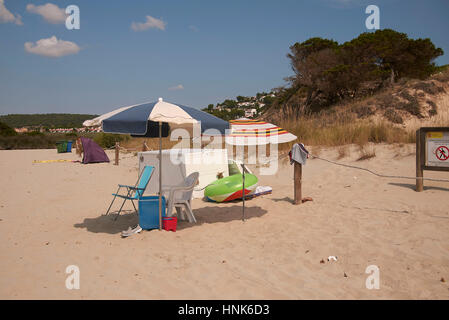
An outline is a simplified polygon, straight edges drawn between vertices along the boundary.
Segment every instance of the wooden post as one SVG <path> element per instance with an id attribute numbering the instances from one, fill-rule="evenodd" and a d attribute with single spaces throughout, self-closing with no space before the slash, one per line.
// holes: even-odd
<path id="1" fill-rule="evenodd" d="M 302 180 L 302 165 L 294 161 L 294 203 L 295 205 L 303 203 L 302 202 L 302 192 L 301 188 Z"/>
<path id="2" fill-rule="evenodd" d="M 143 145 L 142 151 L 144 152 L 147 151 L 146 143 L 144 140 Z"/>
<path id="3" fill-rule="evenodd" d="M 115 147 L 115 161 L 114 165 L 119 165 L 119 144 L 120 143 L 116 142 Z"/>
<path id="4" fill-rule="evenodd" d="M 423 190 L 423 168 L 422 170 L 424 154 L 423 156 L 422 151 L 422 150 L 424 146 L 423 142 L 421 138 L 421 131 L 419 128 L 416 132 L 416 178 L 417 176 L 416 183 L 416 191 L 418 192 L 422 192 Z"/>

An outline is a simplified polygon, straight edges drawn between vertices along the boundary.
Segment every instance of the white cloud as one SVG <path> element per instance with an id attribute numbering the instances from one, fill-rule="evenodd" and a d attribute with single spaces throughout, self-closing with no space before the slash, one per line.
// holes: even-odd
<path id="1" fill-rule="evenodd" d="M 40 15 L 48 22 L 54 24 L 64 23 L 66 19 L 67 15 L 64 10 L 66 9 L 60 8 L 56 5 L 51 3 L 46 3 L 48 4 L 35 6 L 34 4 L 29 4 L 26 6 L 26 10 L 31 13 L 39 14 Z"/>
<path id="2" fill-rule="evenodd" d="M 168 90 L 172 91 L 183 90 L 184 90 L 184 86 L 181 84 L 179 84 L 179 85 L 168 88 Z"/>
<path id="3" fill-rule="evenodd" d="M 144 23 L 136 22 L 132 22 L 131 27 L 134 31 L 143 31 L 152 28 L 160 29 L 161 30 L 165 30 L 166 23 L 162 19 L 158 19 L 148 15 L 146 16 L 146 20 Z"/>
<path id="4" fill-rule="evenodd" d="M 55 35 L 47 39 L 39 39 L 36 43 L 28 42 L 24 43 L 24 47 L 27 52 L 48 57 L 55 58 L 78 53 L 80 50 L 79 46 L 75 43 L 70 41 L 58 40 Z"/>
<path id="5" fill-rule="evenodd" d="M 0 23 L 14 23 L 17 25 L 23 25 L 22 21 L 21 20 L 21 16 L 17 14 L 18 15 L 15 15 L 12 13 L 5 7 L 4 0 L 0 0 Z"/>
<path id="6" fill-rule="evenodd" d="M 199 30 L 199 28 L 193 25 L 191 25 L 190 24 L 189 29 L 195 32 L 198 32 Z"/>

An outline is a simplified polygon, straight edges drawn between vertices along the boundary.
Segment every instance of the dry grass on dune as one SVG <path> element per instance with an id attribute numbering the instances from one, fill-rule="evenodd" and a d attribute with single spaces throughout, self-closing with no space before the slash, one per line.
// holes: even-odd
<path id="1" fill-rule="evenodd" d="M 279 125 L 297 136 L 301 142 L 307 145 L 340 146 L 351 144 L 364 145 L 371 142 L 376 143 L 411 143 L 415 142 L 415 133 L 407 131 L 403 129 L 395 127 L 387 122 L 376 122 L 360 120 L 361 121 L 347 120 L 341 120 L 337 119 L 330 121 L 324 118 L 303 118 L 296 121 L 287 120 L 279 123 Z"/>
<path id="2" fill-rule="evenodd" d="M 333 118 L 320 116 L 322 117 L 316 117 L 302 118 L 296 121 L 286 120 L 281 121 L 276 124 L 296 135 L 298 139 L 289 143 L 279 144 L 279 150 L 280 154 L 284 154 L 288 152 L 294 143 L 299 142 L 303 143 L 311 149 L 313 154 L 319 155 L 321 145 L 322 146 L 338 147 L 338 158 L 341 159 L 349 156 L 349 149 L 346 145 L 355 144 L 359 146 L 359 159 L 364 160 L 375 157 L 375 151 L 367 145 L 370 143 L 415 143 L 415 132 L 411 130 L 409 131 L 396 127 L 385 121 L 380 121 L 376 122 L 365 120 L 354 121 L 353 119 L 346 119 L 342 116 Z M 144 145 L 145 143 L 149 150 L 159 150 L 159 138 L 132 138 L 119 144 L 123 147 L 120 152 L 135 152 L 144 151 Z M 168 149 L 180 146 L 181 140 L 173 141 L 168 138 L 162 138 L 162 145 L 163 149 Z M 187 148 L 194 147 L 192 140 L 183 140 L 182 145 Z M 230 149 L 230 146 L 225 146 L 223 141 L 221 147 Z M 269 148 L 267 148 L 267 155 L 269 155 Z M 203 147 L 208 143 L 203 143 Z"/>

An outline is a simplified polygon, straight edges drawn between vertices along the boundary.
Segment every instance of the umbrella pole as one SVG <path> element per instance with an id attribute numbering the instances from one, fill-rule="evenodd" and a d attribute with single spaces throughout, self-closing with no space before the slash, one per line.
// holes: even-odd
<path id="1" fill-rule="evenodd" d="M 242 183 L 242 198 L 243 202 L 242 217 L 242 221 L 245 221 L 245 167 L 243 162 L 242 165 Z"/>
<path id="2" fill-rule="evenodd" d="M 159 230 L 162 230 L 162 122 L 159 122 Z"/>

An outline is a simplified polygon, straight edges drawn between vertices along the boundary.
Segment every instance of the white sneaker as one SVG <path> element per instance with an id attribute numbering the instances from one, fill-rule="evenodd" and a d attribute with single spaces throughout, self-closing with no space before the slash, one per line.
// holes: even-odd
<path id="1" fill-rule="evenodd" d="M 134 234 L 140 233 L 142 230 L 142 229 L 138 224 L 133 230 L 130 226 L 126 231 L 122 231 L 121 236 L 124 237 L 128 237 Z"/>

